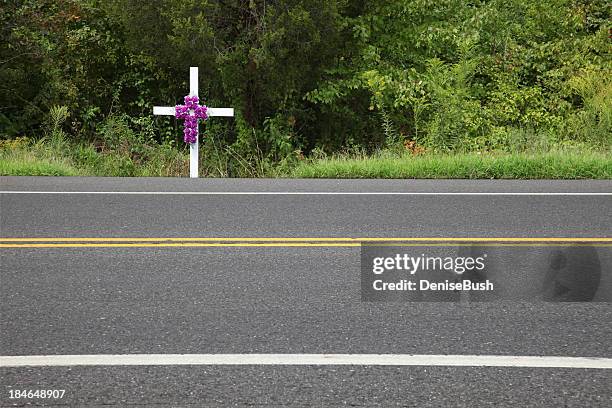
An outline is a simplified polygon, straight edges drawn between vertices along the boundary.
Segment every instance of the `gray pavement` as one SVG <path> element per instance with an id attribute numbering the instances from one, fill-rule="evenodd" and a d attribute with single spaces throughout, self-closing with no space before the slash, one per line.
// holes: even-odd
<path id="1" fill-rule="evenodd" d="M 612 357 L 612 305 L 608 303 L 538 303 L 534 302 L 442 303 L 360 302 L 360 248 L 350 247 L 290 248 L 285 247 L 133 248 L 0 248 L 1 298 L 0 355 L 166 353 L 341 353 L 484 354 Z M 415 195 L 96 195 L 0 194 L 0 237 L 587 237 L 612 237 L 612 195 L 531 196 L 527 195 L 459 196 Z M 0 405 L 9 406 L 26 402 L 6 399 L 8 388 L 67 388 L 67 397 L 58 403 L 76 406 L 128 405 L 161 406 L 397 406 L 612 406 L 611 370 L 430 367 L 247 366 L 243 367 L 200 366 L 196 367 L 124 367 L 0 368 Z M 611 181 L 551 182 L 482 181 L 260 180 L 110 179 L 104 178 L 0 178 L 0 190 L 29 191 L 167 191 L 524 192 L 612 192 Z M 610 264 L 604 256 L 604 278 L 610 284 Z"/>
<path id="2" fill-rule="evenodd" d="M 255 191 L 324 192 L 483 192 L 596 192 L 611 193 L 611 180 L 433 180 L 413 179 L 415 180 L 383 179 L 378 180 L 350 179 L 206 179 L 168 178 L 147 178 L 77 177 L 19 177 L 5 176 L 0 178 L 0 183 L 3 191 L 185 191 L 190 192 L 215 191 L 220 192 L 225 191 L 248 192 Z"/>
<path id="3" fill-rule="evenodd" d="M 370 237 L 541 236 L 609 236 L 612 213 L 612 195 L 585 196 L 497 195 L 474 196 L 434 195 L 185 195 L 60 194 L 3 194 L 1 226 L 3 237 L 42 236 L 65 237 L 75 236 L 158 237 L 164 236 L 283 237 Z M 107 191 L 276 192 L 421 192 L 504 192 L 509 193 L 612 192 L 612 181 L 502 181 L 360 180 L 225 180 L 77 178 L 26 178 L 4 177 L 0 181 L 2 191 Z"/>

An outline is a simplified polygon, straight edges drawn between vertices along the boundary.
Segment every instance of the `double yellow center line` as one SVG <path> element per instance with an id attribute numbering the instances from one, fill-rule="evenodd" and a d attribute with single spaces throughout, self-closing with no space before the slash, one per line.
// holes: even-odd
<path id="1" fill-rule="evenodd" d="M 0 248 L 101 248 L 124 247 L 358 247 L 363 245 L 374 246 L 451 246 L 470 245 L 493 246 L 556 246 L 579 245 L 612 246 L 612 238 L 608 237 L 432 237 L 280 237 L 40 237 L 0 238 Z"/>

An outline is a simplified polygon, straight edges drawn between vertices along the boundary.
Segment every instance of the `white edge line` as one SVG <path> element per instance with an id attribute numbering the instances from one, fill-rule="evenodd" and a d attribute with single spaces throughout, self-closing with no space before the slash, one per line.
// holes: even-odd
<path id="1" fill-rule="evenodd" d="M 396 195 L 417 196 L 422 195 L 426 196 L 435 195 L 464 196 L 612 196 L 612 192 L 293 192 L 283 191 L 273 192 L 267 191 L 263 192 L 253 191 L 248 192 L 236 191 L 187 191 L 183 192 L 179 191 L 0 191 L 0 194 L 41 194 L 58 195 L 62 194 L 101 195 Z"/>
<path id="2" fill-rule="evenodd" d="M 99 355 L 56 355 L 22 356 L 0 356 L 0 367 L 16 367 L 85 366 L 136 366 L 179 365 L 345 365 L 390 366 L 441 366 L 506 367 L 555 368 L 612 369 L 612 358 L 588 357 L 540 356 L 465 355 L 421 355 L 399 354 L 147 354 Z"/>

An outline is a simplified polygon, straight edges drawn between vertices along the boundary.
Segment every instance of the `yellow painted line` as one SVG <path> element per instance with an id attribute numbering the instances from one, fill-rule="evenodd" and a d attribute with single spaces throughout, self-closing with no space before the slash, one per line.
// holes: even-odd
<path id="1" fill-rule="evenodd" d="M 31 238 L 0 238 L 0 242 L 117 242 L 284 242 L 384 242 L 575 242 L 612 242 L 612 237 L 387 237 L 301 237 L 154 237 L 55 237 L 33 237 Z"/>
<path id="2" fill-rule="evenodd" d="M 42 243 L 4 244 L 0 244 L 0 248 L 119 248 L 123 247 L 128 248 L 161 247 L 359 247 L 363 245 L 359 243 L 342 242 L 316 243 L 298 243 L 292 242 L 284 243 L 280 242 L 278 243 Z M 364 245 L 370 247 L 447 247 L 470 246 L 473 244 L 459 243 L 433 243 L 429 244 L 415 243 L 397 243 L 395 244 L 380 244 Z M 490 247 L 559 247 L 569 245 L 565 243 L 484 243 L 477 246 Z M 612 244 L 606 244 L 596 243 L 592 244 L 586 243 L 573 244 L 579 246 L 583 246 L 612 247 Z"/>
<path id="3" fill-rule="evenodd" d="M 0 248 L 70 248 L 93 247 L 360 247 L 361 243 L 43 243 L 41 244 L 0 244 Z"/>
<path id="4" fill-rule="evenodd" d="M 358 247 L 362 245 L 369 246 L 404 246 L 408 247 L 427 246 L 463 246 L 469 243 L 476 243 L 480 246 L 563 246 L 568 244 L 579 245 L 595 244 L 602 247 L 612 246 L 612 238 L 606 237 L 454 237 L 394 237 L 390 238 L 372 237 L 351 238 L 339 237 L 192 237 L 107 237 L 70 237 L 62 238 L 40 237 L 30 238 L 0 238 L 0 248 L 117 248 L 126 247 L 130 248 L 145 247 Z"/>

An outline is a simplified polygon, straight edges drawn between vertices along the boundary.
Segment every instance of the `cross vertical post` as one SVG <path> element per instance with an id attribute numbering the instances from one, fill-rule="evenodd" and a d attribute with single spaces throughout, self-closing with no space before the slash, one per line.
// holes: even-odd
<path id="1" fill-rule="evenodd" d="M 198 170 L 199 161 L 199 129 L 198 131 L 195 142 L 190 144 L 190 178 L 198 178 L 199 174 L 199 168 Z M 198 67 L 190 67 L 190 96 L 198 96 Z"/>

